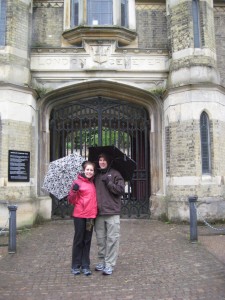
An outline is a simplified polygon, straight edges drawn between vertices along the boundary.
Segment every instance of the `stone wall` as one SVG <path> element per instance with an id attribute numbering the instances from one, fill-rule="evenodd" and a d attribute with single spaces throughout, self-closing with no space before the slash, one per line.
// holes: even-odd
<path id="1" fill-rule="evenodd" d="M 153 49 L 160 48 L 167 49 L 167 29 L 166 12 L 166 8 L 164 4 L 150 4 L 143 3 L 141 4 L 136 4 L 136 18 L 138 38 L 138 44 L 139 48 L 155 48 Z"/>
<path id="2" fill-rule="evenodd" d="M 4 211 L 4 216 L 2 215 L 0 222 L 0 228 L 6 221 L 8 216 L 7 205 L 8 204 L 18 205 L 17 215 L 18 217 L 17 224 L 19 228 L 25 225 L 32 225 L 38 215 L 49 219 L 51 215 L 51 202 L 50 197 L 41 198 L 37 196 L 37 178 L 38 150 L 37 115 L 35 95 L 36 95 L 30 88 L 29 92 L 28 89 L 5 84 L 6 85 L 0 85 L 0 210 Z M 9 150 L 24 151 L 30 152 L 30 178 L 29 182 L 13 181 L 8 181 L 8 160 Z"/>
<path id="3" fill-rule="evenodd" d="M 33 18 L 32 47 L 50 46 L 55 47 L 61 45 L 61 38 L 63 30 L 63 25 L 64 9 L 62 1 L 55 2 L 45 1 L 37 1 L 34 1 Z M 137 30 L 138 36 L 138 46 L 141 48 L 160 48 L 167 49 L 167 33 L 166 10 L 165 4 L 137 3 L 136 6 Z"/>
<path id="4" fill-rule="evenodd" d="M 201 48 L 203 49 L 207 49 L 207 54 L 204 52 L 197 52 L 196 50 L 193 56 L 193 51 L 191 51 L 181 58 L 177 58 L 172 61 L 170 65 L 170 71 L 176 70 L 180 68 L 196 66 L 216 67 L 216 62 L 213 54 L 209 54 L 215 52 L 214 24 L 213 15 L 210 7 L 207 2 L 201 2 L 200 8 Z M 170 51 L 173 53 L 188 49 L 194 49 L 194 32 L 192 16 L 192 1 L 184 1 L 169 9 L 170 13 L 168 16 L 168 22 L 170 30 L 168 37 L 170 47 Z"/>
<path id="5" fill-rule="evenodd" d="M 2 47 L 0 54 L 0 82 L 8 82 L 21 85 L 29 85 L 30 76 L 29 69 L 29 53 L 30 39 L 31 17 L 31 1 L 20 1 L 18 0 L 14 1 L 10 0 L 12 1 L 7 1 L 6 16 L 6 35 L 5 42 L 7 47 Z"/>
<path id="6" fill-rule="evenodd" d="M 26 201 L 36 196 L 36 188 L 34 184 L 34 178 L 36 178 L 35 162 L 36 150 L 36 141 L 34 131 L 34 127 L 30 124 L 25 122 L 7 119 L 1 121 L 1 178 L 0 199 L 3 199 L 4 201 L 15 202 Z M 30 183 L 14 182 L 8 182 L 8 150 L 26 151 L 30 152 Z"/>
<path id="7" fill-rule="evenodd" d="M 209 3 L 206 1 L 200 1 L 200 18 L 201 38 L 201 46 L 202 48 L 206 47 L 212 51 L 213 52 L 215 52 L 215 34 L 213 10 L 211 6 L 211 3 Z"/>
<path id="8" fill-rule="evenodd" d="M 224 87 L 225 85 L 225 54 L 224 56 L 225 50 L 225 30 L 224 32 L 225 24 L 225 6 L 216 6 L 215 4 L 214 10 L 215 28 L 216 44 L 217 60 L 217 64 L 220 74 L 221 79 L 221 83 Z"/>
<path id="9" fill-rule="evenodd" d="M 193 27 L 191 21 L 192 21 L 191 12 L 192 12 L 191 1 L 187 2 L 188 1 L 182 1 L 177 4 L 178 5 L 172 7 L 169 11 L 170 13 L 167 18 L 168 18 L 168 24 L 170 29 L 169 34 L 169 41 L 171 48 L 171 52 L 175 52 L 192 47 L 193 47 Z"/>
<path id="10" fill-rule="evenodd" d="M 42 1 L 40 5 L 38 1 L 34 1 L 33 16 L 32 44 L 32 47 L 39 47 L 43 46 L 56 47 L 60 47 L 62 42 L 63 25 L 63 21 L 64 13 L 63 3 L 60 3 L 56 6 L 54 2 L 48 3 L 44 6 Z"/>
<path id="11" fill-rule="evenodd" d="M 30 24 L 29 25 L 30 20 L 29 19 L 29 4 L 24 1 L 14 0 L 10 0 L 12 1 L 7 1 L 7 15 L 6 20 L 7 24 L 6 29 L 7 27 L 6 36 L 6 45 L 9 46 L 15 47 L 15 48 L 27 51 L 29 45 L 29 41 L 27 33 L 28 33 Z"/>
<path id="12" fill-rule="evenodd" d="M 199 122 L 190 120 L 186 121 L 179 121 L 171 123 L 166 129 L 166 176 L 195 176 L 196 174 L 200 175 L 199 165 L 196 165 L 196 159 L 197 157 L 199 162 L 199 146 L 200 148 L 199 139 Z M 195 152 L 198 148 L 197 153 Z"/>
<path id="13" fill-rule="evenodd" d="M 165 206 L 169 219 L 178 220 L 189 220 L 188 196 L 197 195 L 199 209 L 202 215 L 208 219 L 221 219 L 225 212 L 225 204 L 224 200 L 225 194 L 225 180 L 224 176 L 225 164 L 224 156 L 225 146 L 225 142 L 222 138 L 225 128 L 225 111 L 222 104 L 223 94 L 211 91 L 206 87 L 199 88 L 188 91 L 183 90 L 182 93 L 176 92 L 172 93 L 165 101 L 165 121 L 166 125 L 165 130 L 166 178 L 166 189 Z M 203 111 L 206 111 L 209 117 L 210 125 L 210 141 L 211 163 L 211 170 L 210 174 L 202 174 L 201 150 L 200 129 L 200 116 Z"/>

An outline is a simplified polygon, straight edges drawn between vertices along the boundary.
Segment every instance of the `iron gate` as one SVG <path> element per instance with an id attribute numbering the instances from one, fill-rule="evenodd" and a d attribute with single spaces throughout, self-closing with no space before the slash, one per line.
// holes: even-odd
<path id="1" fill-rule="evenodd" d="M 51 142 L 51 161 L 65 156 L 75 152 L 81 154 L 86 160 L 88 157 L 88 147 L 98 145 L 114 145 L 124 152 L 130 157 L 136 161 L 137 165 L 132 182 L 126 182 L 126 192 L 122 200 L 122 208 L 121 217 L 136 218 L 149 218 L 149 210 L 150 183 L 149 172 L 149 121 L 147 111 L 141 106 L 123 101 L 107 98 L 97 97 L 80 101 L 72 102 L 63 105 L 54 109 L 51 114 L 50 124 Z M 72 208 L 68 205 L 66 197 L 60 201 L 53 197 L 53 215 L 60 213 L 62 217 L 71 214 Z"/>

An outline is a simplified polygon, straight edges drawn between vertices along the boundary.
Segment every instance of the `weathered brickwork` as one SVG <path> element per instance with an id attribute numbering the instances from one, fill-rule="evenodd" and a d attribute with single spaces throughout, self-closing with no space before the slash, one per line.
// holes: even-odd
<path id="1" fill-rule="evenodd" d="M 138 46 L 141 48 L 163 48 L 163 49 L 167 48 L 167 29 L 166 12 L 166 8 L 164 4 L 160 5 L 150 4 L 136 4 L 136 20 L 137 24 L 138 42 Z"/>
<path id="2" fill-rule="evenodd" d="M 166 176 L 202 176 L 201 161 L 200 129 L 200 122 L 195 120 L 178 123 L 171 123 L 166 129 L 166 159 L 167 165 L 166 169 L 167 171 Z M 225 152 L 225 142 L 222 138 L 225 128 L 225 123 L 217 120 L 210 120 L 210 142 L 211 146 L 210 148 L 211 152 L 212 176 L 217 176 L 221 175 L 222 170 L 225 170 L 225 159 L 219 154 Z"/>
<path id="3" fill-rule="evenodd" d="M 213 10 L 206 1 L 200 1 L 200 18 L 201 38 L 201 45 L 202 47 L 206 47 L 214 52 L 215 52 L 215 46 L 214 27 L 214 23 Z"/>
<path id="4" fill-rule="evenodd" d="M 25 122 L 21 122 L 10 120 L 3 120 L 1 123 L 1 141 L 0 139 L 1 147 L 1 178 L 8 178 L 8 150 L 29 151 L 31 156 L 30 161 L 30 176 L 31 178 L 35 177 L 35 168 L 34 161 L 35 163 L 36 146 L 36 142 L 34 136 L 34 128 L 32 125 Z M 0 188 L 0 197 L 1 199 L 13 201 L 13 200 L 22 201 L 31 197 L 35 197 L 35 187 L 31 186 L 23 186 L 23 185 L 18 188 L 18 186 L 11 186 L 6 184 Z"/>
<path id="5" fill-rule="evenodd" d="M 168 21 L 170 29 L 169 34 L 169 46 L 171 52 L 176 52 L 185 49 L 190 48 L 194 48 L 193 24 L 192 17 L 192 2 L 191 1 L 187 2 L 183 2 L 171 9 L 170 14 Z M 206 2 L 201 2 L 200 9 L 200 17 L 201 39 L 201 46 L 211 50 L 213 52 L 215 52 L 214 24 L 214 22 L 212 10 Z M 208 56 L 198 55 L 192 56 L 187 56 L 181 59 L 173 60 L 170 66 L 171 71 L 179 69 L 184 67 L 199 66 L 216 67 L 216 62 L 214 58 Z"/>
<path id="6" fill-rule="evenodd" d="M 173 123 L 168 127 L 166 129 L 166 172 L 167 177 L 175 177 L 190 176 L 199 177 L 199 184 L 195 185 L 187 185 L 185 181 L 183 185 L 167 185 L 167 193 L 168 199 L 175 201 L 185 201 L 189 195 L 197 195 L 201 200 L 208 199 L 221 200 L 225 194 L 225 181 L 223 176 L 219 182 L 212 179 L 204 180 L 201 167 L 201 156 L 200 133 L 200 125 L 198 121 L 190 121 L 181 123 Z M 212 120 L 210 123 L 210 143 L 212 171 L 210 175 L 214 178 L 221 175 L 225 169 L 225 161 L 220 154 L 225 152 L 225 141 L 220 137 L 223 135 L 225 128 L 225 123 L 217 120 Z"/>
<path id="7" fill-rule="evenodd" d="M 179 185 L 179 186 L 172 185 L 172 186 L 168 185 L 167 188 L 167 195 L 168 201 L 177 201 L 177 210 L 181 206 L 181 202 L 184 201 L 187 203 L 188 197 L 191 195 L 197 195 L 198 197 L 199 202 L 209 201 L 209 203 L 213 201 L 224 200 L 225 189 L 225 185 L 223 184 L 213 184 L 210 182 L 207 183 L 202 181 L 201 184 L 197 185 L 185 185 L 185 181 L 183 186 Z M 215 214 L 214 217 L 215 219 Z"/>
<path id="8" fill-rule="evenodd" d="M 224 32 L 225 24 L 225 6 L 215 6 L 214 8 L 214 12 L 215 32 L 216 43 L 217 61 L 217 66 L 219 70 L 221 79 L 221 83 L 224 87 L 225 85 L 225 30 Z"/>
<path id="9" fill-rule="evenodd" d="M 7 6 L 7 25 L 6 40 L 6 44 L 13 47 L 24 50 L 28 50 L 29 42 L 28 34 L 29 26 L 29 12 L 30 6 L 26 5 L 25 1 L 13 0 L 9 0 Z"/>
<path id="10" fill-rule="evenodd" d="M 61 46 L 61 42 L 63 29 L 63 16 L 64 14 L 63 7 L 59 6 L 54 7 L 46 5 L 46 7 L 40 6 L 34 7 L 33 12 L 33 23 L 32 42 L 32 46 L 35 47 L 46 46 L 57 47 Z"/>
<path id="11" fill-rule="evenodd" d="M 212 172 L 213 176 L 219 176 L 224 173 L 225 167 L 225 161 L 224 156 L 220 154 L 225 152 L 225 139 L 221 138 L 224 134 L 225 130 L 225 120 L 222 122 L 218 120 L 212 120 L 211 133 L 210 131 L 211 137 L 211 145 L 212 165 Z M 225 180 L 225 176 L 222 180 L 223 181 Z"/>
<path id="12" fill-rule="evenodd" d="M 193 31 L 192 14 L 192 10 L 191 1 L 187 2 L 182 2 L 176 6 L 175 6 L 171 9 L 170 10 L 170 14 L 168 17 L 168 24 L 170 28 L 170 32 L 169 39 L 171 48 L 171 52 L 175 52 L 192 47 L 193 47 Z"/>
<path id="13" fill-rule="evenodd" d="M 199 148 L 199 124 L 194 121 L 187 121 L 185 122 L 181 122 L 171 123 L 166 129 L 166 159 L 167 163 L 166 167 L 166 171 L 167 176 L 196 176 L 196 171 L 200 166 L 196 166 L 196 155 L 199 159 L 199 152 L 195 150 Z M 200 174 L 199 170 L 197 173 Z"/>

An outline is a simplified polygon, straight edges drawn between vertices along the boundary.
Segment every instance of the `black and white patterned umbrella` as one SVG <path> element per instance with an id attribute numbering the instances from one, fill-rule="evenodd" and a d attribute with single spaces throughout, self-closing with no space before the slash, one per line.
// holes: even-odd
<path id="1" fill-rule="evenodd" d="M 54 161 L 50 162 L 48 170 L 46 175 L 44 181 L 42 188 L 55 196 L 56 198 L 61 199 L 67 196 L 71 187 L 72 183 L 77 177 L 77 176 L 82 170 L 82 163 L 84 162 L 84 158 L 76 153 L 72 153 L 72 154 Z"/>

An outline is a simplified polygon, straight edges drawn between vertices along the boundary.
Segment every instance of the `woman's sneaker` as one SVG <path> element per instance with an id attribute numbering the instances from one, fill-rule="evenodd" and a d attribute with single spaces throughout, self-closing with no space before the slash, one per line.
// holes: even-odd
<path id="1" fill-rule="evenodd" d="M 83 274 L 87 276 L 91 275 L 92 273 L 90 269 L 88 268 L 83 268 L 82 271 Z"/>
<path id="2" fill-rule="evenodd" d="M 111 275 L 113 271 L 112 267 L 105 267 L 103 270 L 103 275 Z"/>
<path id="3" fill-rule="evenodd" d="M 80 275 L 80 269 L 78 268 L 72 268 L 71 271 L 72 274 L 75 275 Z"/>
<path id="4" fill-rule="evenodd" d="M 98 271 L 103 271 L 104 267 L 104 264 L 103 263 L 99 263 L 95 266 L 95 270 Z"/>

